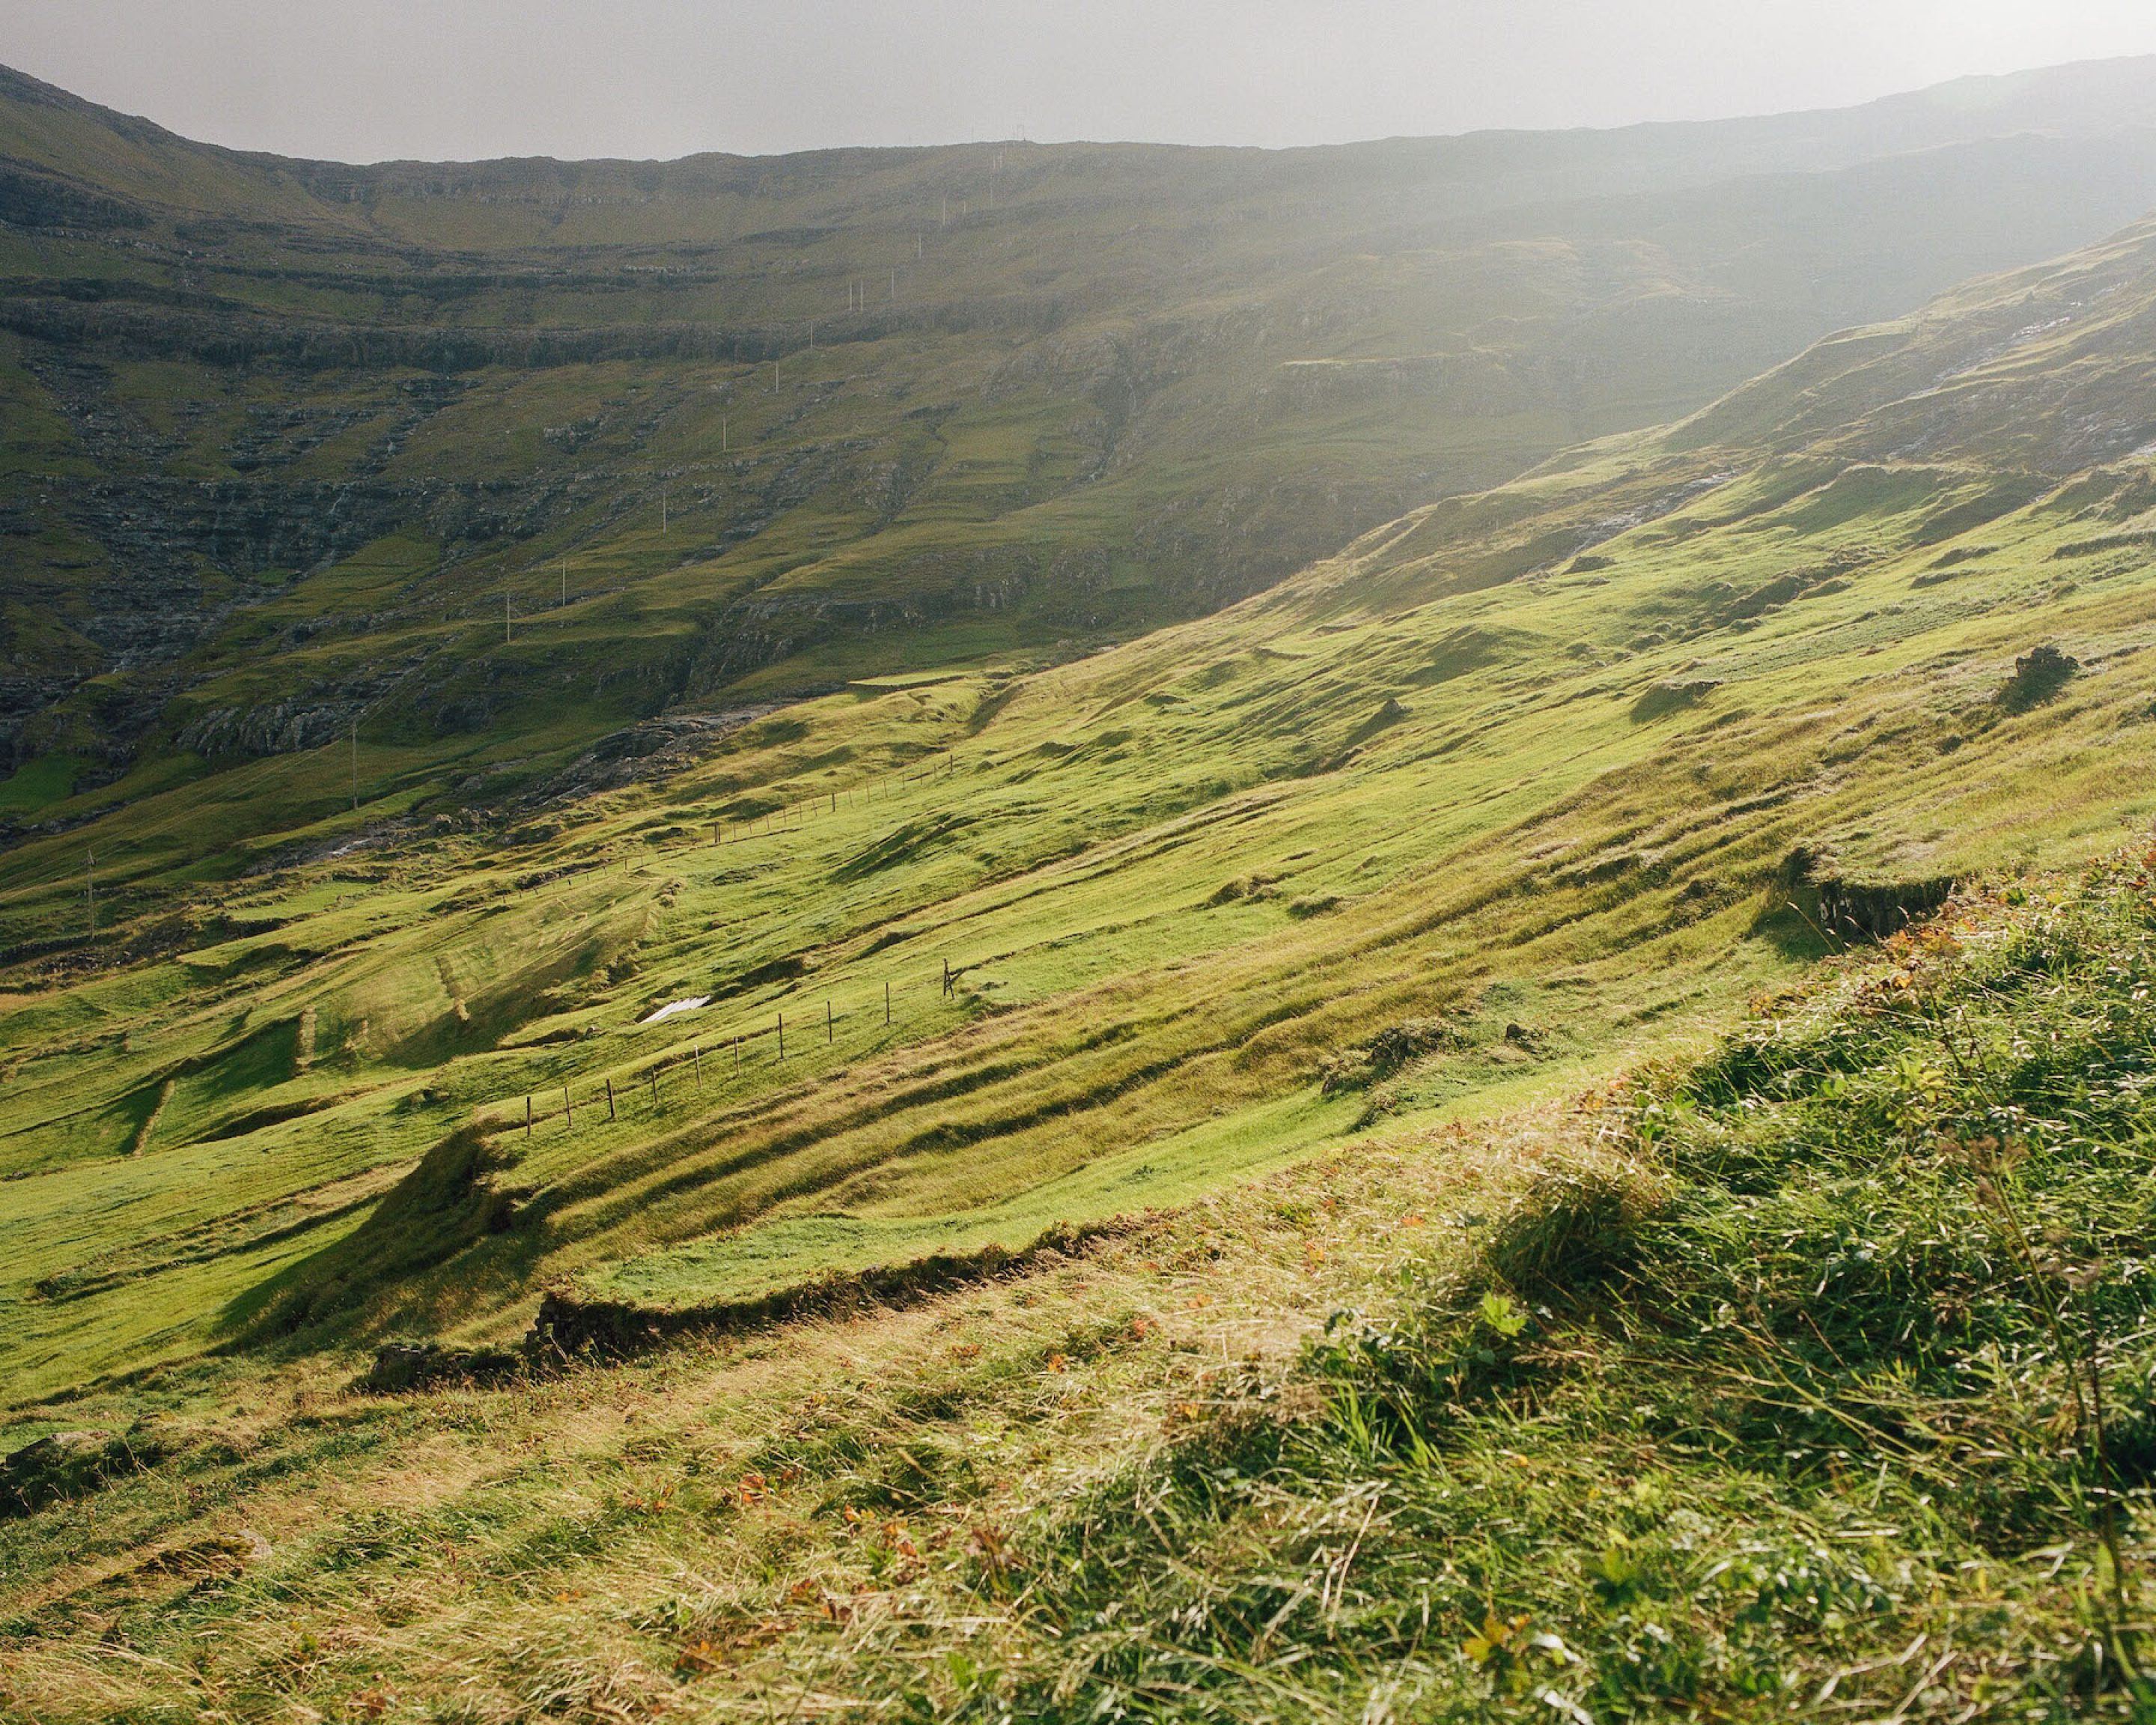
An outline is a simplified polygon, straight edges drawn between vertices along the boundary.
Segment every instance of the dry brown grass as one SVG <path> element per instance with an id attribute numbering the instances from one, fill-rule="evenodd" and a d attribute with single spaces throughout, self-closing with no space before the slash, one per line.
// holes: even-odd
<path id="1" fill-rule="evenodd" d="M 913 1307 L 793 1324 L 751 1337 L 684 1343 L 658 1355 L 506 1390 L 449 1392 L 393 1404 L 352 1397 L 314 1364 L 280 1373 L 215 1439 L 245 1457 L 296 1420 L 349 1420 L 398 1428 L 364 1462 L 266 1479 L 121 1550 L 60 1562 L 10 1588 L 6 1609 L 44 1626 L 6 1654 L 0 1695 L 23 1717 L 53 1722 L 144 1716 L 177 1704 L 213 1717 L 393 1716 L 417 1708 L 477 1721 L 816 1715 L 848 1708 L 844 1673 L 858 1658 L 923 1645 L 984 1645 L 1016 1628 L 960 1585 L 1031 1517 L 1142 1455 L 1281 1368 L 1339 1305 L 1381 1299 L 1390 1272 L 1448 1256 L 1544 1167 L 1593 1152 L 1594 1115 L 1576 1106 L 1358 1143 L 1204 1201 L 1085 1253 Z M 189 1581 L 171 1558 L 251 1532 L 269 1542 L 266 1559 Z M 552 1538 L 561 1555 L 535 1565 L 518 1548 Z"/>

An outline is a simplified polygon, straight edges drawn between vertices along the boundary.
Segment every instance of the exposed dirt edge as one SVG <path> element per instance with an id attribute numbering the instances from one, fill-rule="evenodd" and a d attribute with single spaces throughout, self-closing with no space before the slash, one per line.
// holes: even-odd
<path id="1" fill-rule="evenodd" d="M 530 1331 L 516 1349 L 453 1348 L 431 1343 L 393 1342 L 378 1348 L 374 1364 L 353 1384 L 361 1391 L 392 1394 L 458 1384 L 484 1385 L 543 1374 L 577 1359 L 619 1359 L 654 1348 L 681 1336 L 738 1333 L 802 1319 L 877 1307 L 900 1307 L 957 1288 L 1029 1271 L 1052 1259 L 1079 1256 L 1101 1240 L 1128 1236 L 1157 1219 L 1149 1212 L 1083 1223 L 1055 1224 L 1015 1250 L 994 1243 L 974 1251 L 934 1253 L 910 1261 L 828 1275 L 747 1300 L 669 1308 L 584 1297 L 568 1287 L 547 1291 Z"/>

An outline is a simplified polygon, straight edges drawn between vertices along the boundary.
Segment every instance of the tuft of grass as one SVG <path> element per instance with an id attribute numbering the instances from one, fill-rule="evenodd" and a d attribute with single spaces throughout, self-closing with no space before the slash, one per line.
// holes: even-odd
<path id="1" fill-rule="evenodd" d="M 2012 674 L 2001 686 L 1995 698 L 1998 706 L 2009 714 L 2023 714 L 2059 695 L 2081 667 L 2077 660 L 2046 643 L 2015 660 Z"/>

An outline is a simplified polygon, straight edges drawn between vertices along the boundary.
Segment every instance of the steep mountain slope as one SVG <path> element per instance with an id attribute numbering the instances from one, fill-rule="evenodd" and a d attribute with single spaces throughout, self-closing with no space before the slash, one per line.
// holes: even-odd
<path id="1" fill-rule="evenodd" d="M 0 633 L 6 655 L 0 819 L 66 824 L 182 777 L 352 739 L 430 811 L 531 784 L 608 731 L 685 702 L 743 706 L 878 672 L 1026 653 L 1037 664 L 1255 592 L 1414 503 L 1502 481 L 1563 444 L 1682 413 L 1837 326 L 1898 312 L 1961 277 L 2085 243 L 2156 201 L 2156 74 L 2129 61 L 1957 86 L 1840 113 L 1599 134 L 1499 135 L 1281 152 L 1014 144 L 670 162 L 326 165 L 201 146 L 8 74 L 0 94 Z M 215 793 L 246 830 L 266 834 L 311 818 L 306 808 Z"/>
<path id="2" fill-rule="evenodd" d="M 80 842 L 96 847 L 100 925 L 0 975 L 0 1711 L 44 1721 L 192 1718 L 2143 1718 L 2148 1711 L 2146 1492 L 2156 1471 L 2148 1276 L 2156 653 L 2156 223 L 2051 264 L 1965 286 L 1902 321 L 1834 337 L 1673 428 L 1602 439 L 1491 491 L 1435 501 L 1221 613 L 1052 668 L 972 665 L 871 679 L 734 724 L 641 726 L 647 778 L 617 782 L 610 753 L 502 820 L 388 819 L 375 747 L 365 812 L 345 808 L 345 762 L 305 752 L 178 783 L 15 851 L 0 906 L 18 937 L 83 916 Z M 510 1343 L 537 1317 L 557 1352 L 390 1352 L 382 1394 L 352 1383 L 386 1335 Z M 314 813 L 213 872 L 200 859 L 254 804 Z"/>
<path id="3" fill-rule="evenodd" d="M 2151 1579 L 2136 1520 L 2152 1466 L 2147 1187 L 2156 1161 L 2149 1086 L 2156 910 L 2147 838 L 2078 873 L 1962 895 L 1947 916 L 1765 1000 L 1711 1051 L 1495 1122 L 1394 1130 L 976 1282 L 790 1322 L 781 1332 L 698 1337 L 486 1389 L 355 1394 L 327 1361 L 220 1361 L 133 1389 L 140 1424 L 44 1441 L 0 1471 L 0 1707 L 49 1725 L 181 1717 L 698 1720 L 886 1711 L 916 1718 L 1522 1720 L 1805 1715 L 2059 1721 L 2140 1717 Z M 71 1403 L 63 1417 L 110 1419 L 117 1395 Z"/>
<path id="4" fill-rule="evenodd" d="M 1671 430 L 1603 440 L 1500 489 L 1419 509 L 1261 596 L 1057 669 L 971 668 L 874 680 L 736 726 L 642 732 L 658 777 L 531 804 L 499 824 L 386 823 L 393 797 L 352 812 L 341 754 L 295 754 L 142 797 L 85 831 L 19 846 L 0 915 L 52 944 L 9 972 L 0 1148 L 9 1176 L 0 1361 L 18 1400 L 217 1344 L 348 1347 L 402 1328 L 511 1340 L 551 1286 L 563 1336 L 750 1307 L 820 1276 L 928 1252 L 1019 1248 L 1043 1229 L 1166 1200 L 1379 1120 L 1522 1095 L 1686 1035 L 1820 952 L 1897 926 L 1974 870 L 2075 856 L 2156 803 L 2142 763 L 2155 705 L 2148 320 L 2156 304 L 2156 227 L 1964 290 L 1902 322 L 1834 339 Z M 238 848 L 237 875 L 203 870 L 207 847 L 247 830 L 254 804 L 311 810 L 309 826 Z M 82 935 L 84 844 L 95 848 L 101 933 Z M 362 754 L 370 797 L 403 762 Z"/>

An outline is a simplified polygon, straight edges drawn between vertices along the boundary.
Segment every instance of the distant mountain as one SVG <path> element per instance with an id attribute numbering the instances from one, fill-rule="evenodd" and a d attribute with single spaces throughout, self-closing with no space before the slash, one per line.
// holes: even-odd
<path id="1" fill-rule="evenodd" d="M 1286 151 L 1012 144 L 678 161 L 346 165 L 284 160 L 196 144 L 13 73 L 0 74 L 0 821 L 67 819 L 69 792 L 140 786 L 352 736 L 403 751 L 414 790 L 454 798 L 483 753 L 490 794 L 531 780 L 606 732 L 684 703 L 739 705 L 923 664 L 1014 653 L 1055 658 L 1255 593 L 1409 507 L 1506 480 L 1570 443 L 1683 415 L 1837 327 L 1897 315 L 1960 279 L 2083 245 L 2156 204 L 2156 62 L 2137 59 L 1960 83 L 1842 111 L 1604 132 L 1498 133 Z"/>

